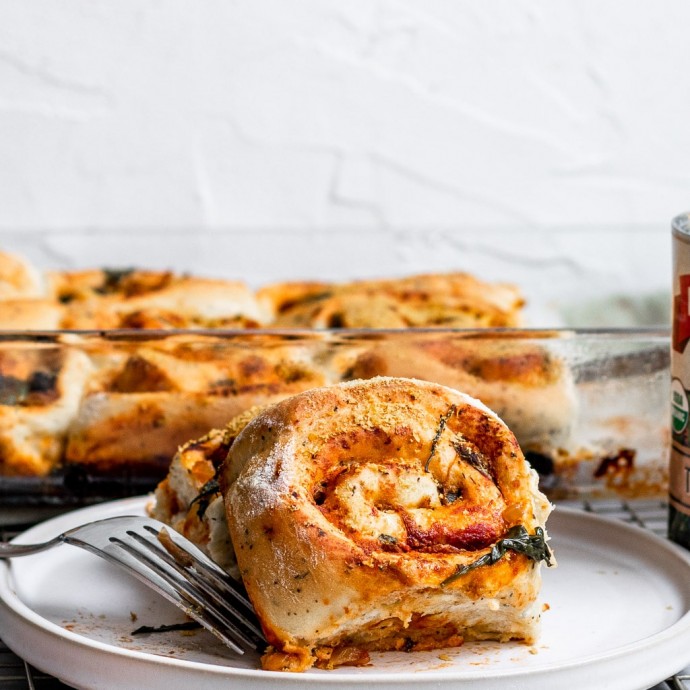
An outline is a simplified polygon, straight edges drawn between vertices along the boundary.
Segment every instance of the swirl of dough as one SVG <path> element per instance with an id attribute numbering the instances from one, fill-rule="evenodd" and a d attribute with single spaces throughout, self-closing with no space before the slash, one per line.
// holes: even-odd
<path id="1" fill-rule="evenodd" d="M 457 578 L 457 573 L 491 551 L 510 529 L 519 525 L 531 533 L 543 526 L 549 507 L 512 433 L 494 413 L 472 397 L 436 384 L 407 379 L 377 378 L 310 390 L 266 408 L 240 433 L 229 452 L 221 477 L 229 528 L 241 574 L 275 654 L 264 657 L 265 668 L 304 668 L 341 649 L 425 649 L 460 644 L 465 637 L 534 640 L 538 621 L 539 566 L 523 554 L 511 551 L 492 565 L 475 568 Z"/>

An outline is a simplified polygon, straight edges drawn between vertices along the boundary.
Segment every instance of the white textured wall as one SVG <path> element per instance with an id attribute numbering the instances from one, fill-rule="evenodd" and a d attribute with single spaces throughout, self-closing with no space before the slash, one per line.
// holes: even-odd
<path id="1" fill-rule="evenodd" d="M 655 294 L 669 285 L 669 219 L 690 205 L 690 4 L 681 0 L 507 0 L 491 2 L 457 0 L 0 0 L 0 241 L 46 265 L 79 265 L 86 261 L 165 264 L 245 277 L 252 282 L 288 277 L 342 277 L 459 268 L 521 281 L 532 301 L 570 303 L 604 293 Z"/>

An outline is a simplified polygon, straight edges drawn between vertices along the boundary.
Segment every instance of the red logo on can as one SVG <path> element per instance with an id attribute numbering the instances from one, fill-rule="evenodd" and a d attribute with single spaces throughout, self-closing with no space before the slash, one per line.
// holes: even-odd
<path id="1" fill-rule="evenodd" d="M 673 315 L 673 347 L 676 352 L 683 353 L 690 339 L 690 305 L 688 296 L 690 289 L 690 275 L 682 275 L 679 280 L 680 286 L 680 294 L 674 296 Z"/>

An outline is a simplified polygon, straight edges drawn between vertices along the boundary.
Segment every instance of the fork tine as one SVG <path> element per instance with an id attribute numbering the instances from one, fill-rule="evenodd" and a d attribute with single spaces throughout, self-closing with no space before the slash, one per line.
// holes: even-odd
<path id="1" fill-rule="evenodd" d="M 177 559 L 176 554 L 172 554 L 159 543 L 153 542 L 134 532 L 127 532 L 129 536 L 144 548 L 152 552 L 156 559 L 163 559 L 168 566 L 184 576 L 191 577 L 195 583 L 217 602 L 221 608 L 227 608 L 233 611 L 242 612 L 248 617 L 247 624 L 254 625 L 250 619 L 254 617 L 254 610 L 246 597 L 223 580 L 219 579 L 212 579 L 213 573 L 205 569 L 204 564 L 200 561 L 189 565 Z M 228 600 L 228 596 L 233 599 L 232 603 Z M 184 553 L 188 556 L 189 552 L 185 550 Z M 260 634 L 258 627 L 256 633 Z M 181 548 L 177 544 L 175 548 Z"/>
<path id="2" fill-rule="evenodd" d="M 132 572 L 147 584 L 155 575 L 157 584 L 156 589 L 167 598 L 181 608 L 188 615 L 216 636 L 235 652 L 239 654 L 244 654 L 246 648 L 256 649 L 256 645 L 251 642 L 232 621 L 217 614 L 198 596 L 194 594 L 178 580 L 174 579 L 152 560 L 133 549 L 125 542 L 114 540 L 113 544 L 132 557 L 136 566 L 130 568 Z M 141 567 L 146 567 L 147 573 L 141 573 Z"/>
<path id="3" fill-rule="evenodd" d="M 187 541 L 181 543 L 178 535 L 170 530 L 166 530 L 168 538 L 173 541 L 176 547 L 192 557 L 195 569 L 200 570 L 215 584 L 218 590 L 231 597 L 254 615 L 253 607 L 247 596 L 243 583 L 232 577 L 191 542 Z M 155 537 L 155 547 L 163 546 L 165 552 L 175 559 L 175 554 L 171 553 L 164 545 L 160 538 L 160 531 L 148 524 L 144 524 L 141 528 Z"/>
<path id="4" fill-rule="evenodd" d="M 242 654 L 248 649 L 260 651 L 266 643 L 250 603 L 243 591 L 243 587 L 186 539 L 154 520 L 137 516 L 123 516 L 103 520 L 78 527 L 62 535 L 62 541 L 81 547 L 123 568 L 183 610 L 237 653 Z M 145 533 L 141 535 L 136 529 L 143 529 Z M 161 534 L 161 530 L 165 530 L 165 540 Z"/>
<path id="5" fill-rule="evenodd" d="M 249 644 L 254 648 L 263 641 L 263 636 L 260 628 L 254 620 L 255 615 L 249 601 L 229 586 L 225 579 L 210 580 L 205 577 L 206 572 L 203 561 L 192 561 L 192 567 L 181 563 L 158 540 L 152 541 L 130 529 L 127 533 L 138 545 L 154 554 L 154 559 L 149 559 L 144 552 L 134 549 L 132 544 L 111 539 L 112 543 L 119 543 L 120 547 L 144 560 L 149 567 L 162 577 L 184 590 L 198 604 L 203 604 L 204 608 L 221 619 L 229 625 L 236 627 L 234 623 L 237 619 L 245 626 L 246 631 L 239 630 L 249 640 Z M 240 605 L 231 605 L 227 598 L 226 593 L 234 595 Z M 161 562 L 162 560 L 171 570 L 166 570 Z M 216 581 L 224 586 L 219 589 L 216 585 Z M 190 551 L 185 548 L 184 553 L 191 556 Z M 155 534 L 155 530 L 149 528 L 149 531 Z M 176 548 L 182 548 L 178 543 Z"/>
<path id="6" fill-rule="evenodd" d="M 178 601 L 184 602 L 185 612 L 228 644 L 228 639 L 232 641 L 231 647 L 240 654 L 244 652 L 243 646 L 256 649 L 258 644 L 254 637 L 250 636 L 238 625 L 238 621 L 230 618 L 212 602 L 190 582 L 173 569 L 167 569 L 161 560 L 151 558 L 148 554 L 137 549 L 131 543 L 123 541 L 118 538 L 113 538 L 112 543 L 134 558 L 138 562 L 144 565 L 164 581 L 174 593 Z"/>
<path id="7" fill-rule="evenodd" d="M 112 544 L 113 550 L 104 550 L 76 539 L 68 541 L 89 551 L 122 568 L 180 608 L 188 615 L 216 636 L 231 649 L 240 655 L 246 652 L 241 645 L 244 639 L 236 639 L 224 633 L 221 627 L 217 622 L 209 620 L 205 617 L 203 609 L 194 606 L 185 598 L 181 596 L 179 589 L 171 585 L 168 581 L 142 561 L 141 556 L 129 553 L 121 548 L 119 544 Z M 230 630 L 230 635 L 235 635 L 234 631 Z"/>

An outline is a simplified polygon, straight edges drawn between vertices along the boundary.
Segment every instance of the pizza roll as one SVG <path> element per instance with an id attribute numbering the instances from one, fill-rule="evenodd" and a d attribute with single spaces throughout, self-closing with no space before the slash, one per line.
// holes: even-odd
<path id="1" fill-rule="evenodd" d="M 39 298 L 45 296 L 46 288 L 44 278 L 40 271 L 27 260 L 8 252 L 0 252 L 0 300 L 22 298 Z"/>
<path id="2" fill-rule="evenodd" d="M 441 338 L 433 334 L 412 334 L 401 342 L 383 339 L 378 343 L 355 354 L 342 374 L 344 379 L 370 378 L 376 376 L 408 377 L 432 381 L 463 391 L 479 399 L 502 418 L 516 436 L 522 449 L 557 456 L 559 449 L 569 447 L 574 420 L 577 416 L 577 398 L 572 371 L 560 358 L 549 351 L 548 347 L 537 342 L 519 342 L 509 337 L 499 338 L 478 335 L 477 339 L 451 336 Z M 344 359 L 339 366 L 345 367 Z"/>
<path id="3" fill-rule="evenodd" d="M 240 281 L 200 278 L 172 272 L 134 269 L 120 270 L 93 269 L 73 272 L 53 272 L 48 274 L 49 292 L 57 302 L 63 305 L 65 311 L 61 326 L 66 329 L 106 329 L 129 328 L 136 329 L 207 328 L 238 328 L 257 327 L 266 323 L 270 316 L 261 306 L 247 286 Z"/>
<path id="4" fill-rule="evenodd" d="M 436 384 L 400 378 L 374 378 L 310 390 L 264 409 L 238 434 L 219 473 L 227 520 L 240 572 L 271 647 L 261 660 L 265 669 L 302 671 L 314 664 L 328 668 L 343 663 L 365 664 L 369 650 L 418 650 L 460 645 L 464 639 L 522 640 L 533 643 L 539 628 L 540 561 L 550 558 L 543 528 L 550 506 L 538 489 L 536 475 L 528 466 L 513 434 L 497 416 L 472 397 Z"/>
<path id="5" fill-rule="evenodd" d="M 285 283 L 266 286 L 258 291 L 258 299 L 275 311 L 274 325 L 281 327 L 321 328 L 386 328 L 431 327 L 461 328 L 518 326 L 524 300 L 519 290 L 513 285 L 484 282 L 466 273 L 416 275 L 410 277 L 328 284 L 324 283 Z"/>
<path id="6" fill-rule="evenodd" d="M 7 342 L 0 350 L 0 475 L 42 477 L 61 464 L 69 428 L 77 412 L 87 379 L 92 371 L 91 361 L 82 351 L 59 344 L 41 344 L 37 342 Z"/>
<path id="7" fill-rule="evenodd" d="M 218 471 L 237 435 L 261 408 L 252 408 L 234 418 L 222 429 L 213 429 L 202 438 L 187 442 L 179 448 L 172 461 L 168 473 L 155 489 L 154 500 L 150 506 L 150 515 L 171 527 L 189 539 L 217 563 L 236 578 L 240 577 L 227 528 L 224 504 L 217 477 Z"/>
<path id="8" fill-rule="evenodd" d="M 13 298 L 0 300 L 0 330 L 19 332 L 32 330 L 49 331 L 56 331 L 60 329 L 63 322 L 65 310 L 63 305 L 48 299 L 40 298 Z"/>
<path id="9" fill-rule="evenodd" d="M 296 393 L 326 383 L 325 374 L 312 360 L 310 349 L 299 343 L 291 344 L 268 335 L 243 340 L 239 337 L 228 340 L 186 334 L 134 346 L 126 342 L 120 346 L 92 352 L 92 358 L 99 363 L 99 370 L 91 379 L 76 417 L 71 427 L 65 454 L 66 463 L 79 465 L 89 469 L 109 472 L 128 466 L 159 476 L 166 471 L 172 457 L 180 446 L 191 439 L 196 439 L 256 405 L 275 402 Z"/>

